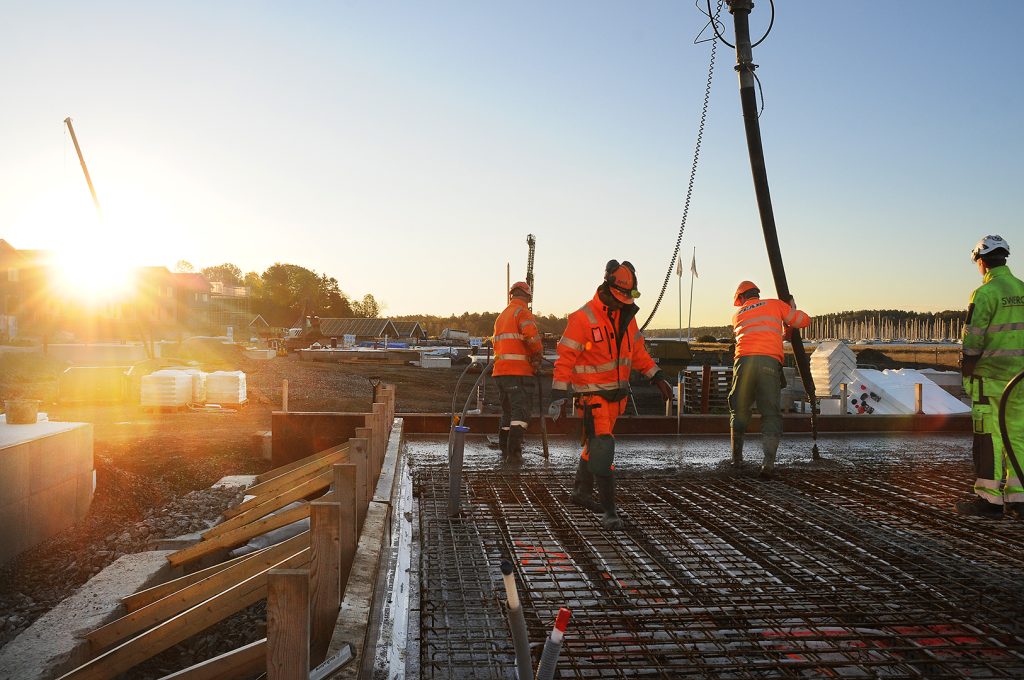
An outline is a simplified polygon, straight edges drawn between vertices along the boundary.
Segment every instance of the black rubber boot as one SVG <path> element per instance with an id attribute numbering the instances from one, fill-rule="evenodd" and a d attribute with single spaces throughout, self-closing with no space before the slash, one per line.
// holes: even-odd
<path id="1" fill-rule="evenodd" d="M 955 508 L 958 513 L 967 515 L 994 518 L 1002 517 L 1003 513 L 1003 509 L 1002 505 L 991 503 L 976 495 L 973 499 L 967 500 L 956 501 Z"/>
<path id="2" fill-rule="evenodd" d="M 509 430 L 501 427 L 499 430 L 498 438 L 499 448 L 501 452 L 501 459 L 503 463 L 506 459 L 508 454 L 508 446 Z"/>
<path id="3" fill-rule="evenodd" d="M 515 466 L 523 465 L 523 444 L 525 436 L 525 428 L 513 425 L 508 432 L 507 453 L 505 460 L 508 465 Z"/>
<path id="4" fill-rule="evenodd" d="M 1004 505 L 1004 512 L 1006 517 L 1017 520 L 1024 520 L 1024 502 L 1011 502 Z"/>
<path id="5" fill-rule="evenodd" d="M 581 458 L 578 464 L 572 492 L 570 498 L 573 503 L 594 512 L 602 512 L 602 506 L 593 498 L 594 482 L 594 476 L 590 470 L 588 462 Z"/>
<path id="6" fill-rule="evenodd" d="M 743 461 L 742 454 L 744 438 L 742 433 L 738 433 L 732 430 L 731 435 L 731 443 L 732 465 L 737 468 L 741 466 Z"/>
<path id="7" fill-rule="evenodd" d="M 599 494 L 601 507 L 604 513 L 602 523 L 605 529 L 612 530 L 620 530 L 624 528 L 624 524 L 621 518 L 617 515 L 615 500 L 615 481 L 614 476 L 596 476 L 596 483 Z"/>
<path id="8" fill-rule="evenodd" d="M 780 443 L 780 436 L 776 435 L 762 436 L 762 440 L 764 455 L 763 462 L 760 470 L 759 477 L 769 479 L 773 477 L 777 450 Z"/>

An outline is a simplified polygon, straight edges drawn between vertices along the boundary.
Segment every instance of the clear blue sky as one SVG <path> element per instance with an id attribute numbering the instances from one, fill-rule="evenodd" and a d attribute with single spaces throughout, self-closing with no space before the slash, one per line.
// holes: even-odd
<path id="1" fill-rule="evenodd" d="M 525 270 L 527 232 L 538 237 L 536 310 L 564 314 L 590 297 L 607 258 L 631 259 L 639 268 L 643 311 L 653 305 L 675 241 L 694 143 L 711 43 L 692 44 L 705 19 L 690 2 L 434 2 L 42 2 L 7 4 L 0 53 L 0 236 L 23 248 L 59 248 L 104 242 L 133 263 L 174 265 L 181 258 L 200 266 L 228 261 L 258 272 L 278 260 L 330 272 L 353 297 L 371 291 L 395 314 L 498 310 L 503 303 L 506 261 L 519 279 Z M 1020 214 L 1024 140 L 1019 49 L 1024 2 L 780 0 L 773 33 L 754 51 L 767 105 L 760 121 L 788 281 L 801 307 L 813 314 L 860 308 L 961 309 L 979 278 L 967 254 L 980 235 L 999 232 L 1024 256 Z M 772 290 L 746 155 L 732 51 L 720 46 L 702 158 L 683 246 L 684 260 L 697 248 L 694 325 L 726 322 L 735 283 L 749 278 Z M 84 182 L 60 121 L 71 115 L 110 224 L 75 227 L 70 216 L 90 210 Z M 674 275 L 655 327 L 676 326 L 678 297 Z M 768 2 L 758 2 L 752 20 L 755 32 L 766 24 Z"/>

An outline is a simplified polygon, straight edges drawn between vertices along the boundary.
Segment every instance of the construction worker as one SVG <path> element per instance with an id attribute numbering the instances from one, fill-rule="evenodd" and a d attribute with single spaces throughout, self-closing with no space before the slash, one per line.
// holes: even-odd
<path id="1" fill-rule="evenodd" d="M 733 381 L 729 396 L 732 465 L 741 467 L 744 437 L 755 401 L 761 417 L 761 433 L 764 456 L 760 476 L 770 477 L 773 473 L 776 454 L 782 434 L 782 419 L 780 407 L 780 395 L 784 382 L 782 367 L 784 360 L 783 341 L 788 328 L 803 328 L 809 325 L 810 319 L 807 314 L 797 309 L 792 301 L 788 304 L 778 299 L 761 299 L 758 287 L 750 281 L 741 281 L 734 294 L 734 305 L 741 308 L 733 315 L 732 324 L 736 340 Z"/>
<path id="2" fill-rule="evenodd" d="M 621 529 L 624 525 L 616 512 L 614 474 L 614 438 L 612 434 L 616 420 L 626 409 L 630 372 L 635 369 L 656 386 L 665 400 L 671 399 L 672 391 L 646 349 L 635 318 L 639 308 L 633 302 L 639 295 L 635 270 L 631 263 L 612 260 L 606 264 L 604 279 L 591 301 L 569 316 L 567 326 L 558 346 L 558 357 L 554 368 L 549 415 L 557 420 L 571 388 L 583 413 L 584 442 L 571 496 L 573 502 L 596 512 L 603 512 L 603 526 L 608 529 Z M 601 503 L 593 501 L 595 477 Z"/>
<path id="3" fill-rule="evenodd" d="M 499 391 L 502 410 L 499 439 L 503 463 L 517 465 L 522 463 L 523 443 L 531 406 L 530 395 L 535 388 L 533 378 L 540 365 L 542 354 L 542 345 L 535 319 L 528 306 L 533 297 L 531 287 L 525 282 L 517 282 L 509 289 L 509 305 L 495 320 L 493 340 L 495 362 L 492 375 Z"/>
<path id="4" fill-rule="evenodd" d="M 965 391 L 972 399 L 973 441 L 973 458 L 975 470 L 974 499 L 956 502 L 957 512 L 995 518 L 1005 513 L 1019 519 L 1024 513 L 1024 490 L 1004 448 L 998 420 L 998 403 L 1008 382 L 1024 369 L 1024 282 L 1013 276 L 1006 264 L 1010 246 L 998 235 L 984 236 L 972 251 L 972 257 L 983 277 L 983 284 L 972 293 L 962 340 L 961 366 Z M 1024 464 L 1024 394 L 1015 389 L 1008 401 L 1005 417 L 1014 457 L 1019 464 Z"/>

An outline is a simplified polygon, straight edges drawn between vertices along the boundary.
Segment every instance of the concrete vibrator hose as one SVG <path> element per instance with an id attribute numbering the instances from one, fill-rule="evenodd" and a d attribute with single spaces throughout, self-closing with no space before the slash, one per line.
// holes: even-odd
<path id="1" fill-rule="evenodd" d="M 1018 479 L 1024 482 L 1024 474 L 1018 461 L 1014 454 L 1013 447 L 1007 430 L 1006 421 L 1006 408 L 1010 395 L 1013 390 L 1024 378 L 1024 371 L 1021 371 L 1009 381 L 1000 398 L 998 406 L 998 422 L 1002 441 L 1010 462 L 1016 474 Z"/>

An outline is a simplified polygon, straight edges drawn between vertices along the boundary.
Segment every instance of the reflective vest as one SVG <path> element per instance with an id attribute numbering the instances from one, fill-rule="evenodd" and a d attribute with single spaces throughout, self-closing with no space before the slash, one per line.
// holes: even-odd
<path id="1" fill-rule="evenodd" d="M 1024 369 L 1024 282 L 1014 277 L 1007 266 L 999 266 L 988 271 L 985 275 L 983 284 L 972 293 L 962 340 L 963 370 L 965 376 L 976 376 L 1008 381 Z"/>
<path id="2" fill-rule="evenodd" d="M 568 390 L 570 385 L 574 393 L 599 395 L 610 401 L 618 401 L 628 394 L 630 371 L 636 370 L 651 379 L 659 369 L 646 350 L 645 343 L 634 317 L 637 311 L 636 305 L 629 305 L 616 312 L 610 312 L 596 293 L 592 300 L 569 316 L 567 326 L 558 346 L 558 357 L 554 368 L 552 389 Z"/>
<path id="3" fill-rule="evenodd" d="M 542 345 L 534 317 L 529 310 L 526 301 L 513 297 L 508 306 L 496 319 L 494 329 L 493 344 L 495 355 L 494 376 L 534 376 L 534 369 L 530 359 L 537 363 L 542 355 Z"/>
<path id="4" fill-rule="evenodd" d="M 809 325 L 810 319 L 807 314 L 778 299 L 763 299 L 753 298 L 745 303 L 733 316 L 732 323 L 736 340 L 735 358 L 756 355 L 775 357 L 780 363 L 784 363 L 783 341 L 786 334 L 786 327 L 795 328 L 803 328 Z"/>

